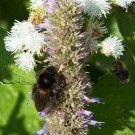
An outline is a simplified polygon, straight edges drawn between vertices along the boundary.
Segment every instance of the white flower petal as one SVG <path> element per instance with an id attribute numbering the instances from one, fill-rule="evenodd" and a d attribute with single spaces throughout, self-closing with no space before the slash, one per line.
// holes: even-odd
<path id="1" fill-rule="evenodd" d="M 15 55 L 15 58 L 18 58 L 15 60 L 16 64 L 17 65 L 25 71 L 27 72 L 33 70 L 36 65 L 35 60 L 33 57 L 33 55 L 27 52 L 26 54 L 24 51 L 24 53 L 17 55 Z"/>
<path id="2" fill-rule="evenodd" d="M 6 38 L 5 36 L 4 42 L 5 40 L 5 44 L 6 50 L 14 53 L 17 51 L 23 50 L 22 49 L 22 45 L 23 43 L 21 39 L 17 36 L 15 36 L 15 37 L 9 34 Z"/>

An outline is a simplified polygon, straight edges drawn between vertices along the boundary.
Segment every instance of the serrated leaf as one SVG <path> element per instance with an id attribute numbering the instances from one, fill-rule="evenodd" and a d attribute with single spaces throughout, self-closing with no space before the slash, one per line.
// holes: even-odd
<path id="1" fill-rule="evenodd" d="M 27 73 L 15 65 L 13 57 L 14 56 L 10 54 L 12 53 L 7 52 L 4 45 L 4 40 L 3 40 L 6 35 L 6 31 L 4 31 L 4 30 L 0 28 L 0 80 L 2 83 L 15 84 L 32 84 L 35 80 L 35 75 L 34 71 Z"/>

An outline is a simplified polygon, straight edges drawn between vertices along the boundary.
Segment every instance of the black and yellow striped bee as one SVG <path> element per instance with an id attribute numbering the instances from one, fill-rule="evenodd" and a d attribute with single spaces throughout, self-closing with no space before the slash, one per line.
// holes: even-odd
<path id="1" fill-rule="evenodd" d="M 125 64 L 119 60 L 115 60 L 112 65 L 112 70 L 113 72 L 116 76 L 119 81 L 123 84 L 127 84 L 130 80 L 130 78 L 128 70 Z"/>

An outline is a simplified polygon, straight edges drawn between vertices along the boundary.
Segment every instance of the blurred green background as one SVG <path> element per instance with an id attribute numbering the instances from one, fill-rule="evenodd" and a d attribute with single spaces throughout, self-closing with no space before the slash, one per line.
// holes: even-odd
<path id="1" fill-rule="evenodd" d="M 85 70 L 91 72 L 89 73 L 93 86 L 90 92 L 92 97 L 100 97 L 105 103 L 104 105 L 90 104 L 87 108 L 95 113 L 93 119 L 106 122 L 106 123 L 102 125 L 100 129 L 90 126 L 89 125 L 90 130 L 89 135 L 135 135 L 135 65 L 134 61 L 135 47 L 135 15 L 132 11 L 126 12 L 122 10 L 119 11 L 113 10 L 105 21 L 106 24 L 110 33 L 113 34 L 124 40 L 125 48 L 124 56 L 121 57 L 121 60 L 125 62 L 128 68 L 130 75 L 130 81 L 128 84 L 124 85 L 119 82 L 113 74 L 111 70 L 112 66 L 113 58 L 108 58 L 101 54 L 98 54 L 88 58 L 88 62 L 91 66 Z M 28 16 L 28 10 L 29 2 L 26 0 L 11 0 L 13 1 L 5 0 L 0 0 L 0 81 L 4 83 L 3 85 L 0 85 L 0 135 L 28 135 L 32 132 L 41 128 L 43 123 L 43 119 L 39 118 L 34 106 L 32 102 L 28 103 L 30 99 L 30 93 L 34 79 L 34 73 L 32 72 L 27 74 L 20 69 L 14 65 L 13 57 L 10 53 L 5 50 L 4 46 L 3 39 L 6 35 L 6 31 L 10 29 L 15 20 L 23 21 L 21 20 L 27 20 Z M 130 50 L 133 54 L 131 55 Z"/>

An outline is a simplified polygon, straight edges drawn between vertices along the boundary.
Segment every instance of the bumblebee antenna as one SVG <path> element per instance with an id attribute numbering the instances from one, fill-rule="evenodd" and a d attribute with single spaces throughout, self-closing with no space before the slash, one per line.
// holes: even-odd
<path id="1" fill-rule="evenodd" d="M 31 99 L 25 104 L 27 105 L 33 100 Z"/>

